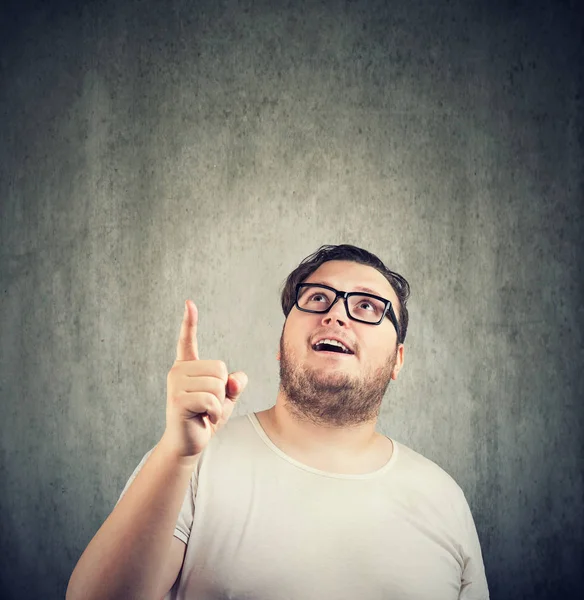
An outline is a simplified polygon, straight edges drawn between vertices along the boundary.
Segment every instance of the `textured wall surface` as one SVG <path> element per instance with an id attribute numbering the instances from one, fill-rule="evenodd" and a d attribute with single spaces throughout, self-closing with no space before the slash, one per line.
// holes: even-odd
<path id="1" fill-rule="evenodd" d="M 271 406 L 278 387 L 277 345 L 283 320 L 279 307 L 279 285 L 300 260 L 323 243 L 353 243 L 373 251 L 410 281 L 412 288 L 405 368 L 386 398 L 378 428 L 439 463 L 464 489 L 477 523 L 492 599 L 576 598 L 583 590 L 583 438 L 583 144 L 581 24 L 574 3 L 395 0 L 391 2 L 201 2 L 148 0 L 140 2 L 3 3 L 1 24 L 0 169 L 0 317 L 1 321 L 0 578 L 3 599 L 60 599 L 78 557 L 111 510 L 130 472 L 163 432 L 166 376 L 172 363 L 185 299 L 192 298 L 200 308 L 200 353 L 247 372 L 250 382 L 236 415 Z"/>

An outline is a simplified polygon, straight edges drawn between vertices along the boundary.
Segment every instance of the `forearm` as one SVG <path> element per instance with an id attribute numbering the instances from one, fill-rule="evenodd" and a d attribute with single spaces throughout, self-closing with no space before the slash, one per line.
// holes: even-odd
<path id="1" fill-rule="evenodd" d="M 192 461 L 182 463 L 168 452 L 161 441 L 156 447 L 122 498 L 91 541 L 79 560 L 72 574 L 67 591 L 67 600 L 137 599 L 144 600 L 151 598 L 156 600 L 168 590 L 161 590 L 163 573 L 168 557 L 176 522 L 194 466 Z"/>

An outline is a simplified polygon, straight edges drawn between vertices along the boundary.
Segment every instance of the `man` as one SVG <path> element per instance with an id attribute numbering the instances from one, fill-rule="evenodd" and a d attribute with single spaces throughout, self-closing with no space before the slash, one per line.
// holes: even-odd
<path id="1" fill-rule="evenodd" d="M 330 600 L 334 599 L 481 600 L 489 598 L 478 537 L 467 502 L 460 488 L 441 468 L 405 446 L 375 431 L 380 405 L 390 380 L 396 380 L 404 362 L 404 344 L 408 321 L 408 282 L 367 251 L 349 245 L 324 246 L 307 258 L 288 277 L 281 297 L 286 318 L 280 341 L 280 387 L 274 407 L 227 421 L 248 379 L 242 371 L 229 374 L 223 361 L 200 360 L 197 339 L 198 310 L 187 301 L 175 361 L 167 377 L 166 429 L 158 445 L 146 455 L 126 485 L 119 502 L 83 553 L 72 575 L 67 592 L 67 600 L 104 598 L 179 599 Z"/>

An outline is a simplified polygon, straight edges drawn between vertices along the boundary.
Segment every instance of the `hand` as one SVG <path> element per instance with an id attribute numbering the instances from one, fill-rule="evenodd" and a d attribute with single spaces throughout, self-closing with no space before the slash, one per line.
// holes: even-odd
<path id="1" fill-rule="evenodd" d="M 161 441 L 178 459 L 192 459 L 205 448 L 212 436 L 227 422 L 240 395 L 247 384 L 248 379 L 244 372 L 228 373 L 225 363 L 219 360 L 199 360 L 199 355 L 197 338 L 198 311 L 194 303 L 186 301 L 177 349 L 176 359 L 167 376 L 166 428 Z"/>

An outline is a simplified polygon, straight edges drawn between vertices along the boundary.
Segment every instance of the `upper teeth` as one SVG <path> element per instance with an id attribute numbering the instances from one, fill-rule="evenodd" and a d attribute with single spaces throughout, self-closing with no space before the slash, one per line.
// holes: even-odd
<path id="1" fill-rule="evenodd" d="M 336 340 L 328 339 L 322 339 L 324 340 L 319 340 L 316 345 L 323 344 L 327 344 L 337 346 L 344 350 L 348 352 L 350 350 L 340 342 Z"/>

